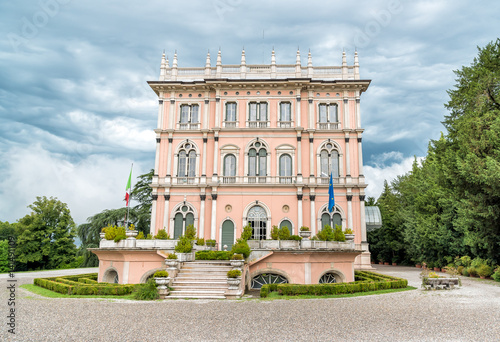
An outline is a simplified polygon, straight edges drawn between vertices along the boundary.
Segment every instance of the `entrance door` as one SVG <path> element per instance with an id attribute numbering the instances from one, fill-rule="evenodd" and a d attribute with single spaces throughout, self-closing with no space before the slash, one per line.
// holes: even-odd
<path id="1" fill-rule="evenodd" d="M 222 228 L 221 249 L 222 251 L 225 245 L 227 245 L 227 250 L 230 250 L 234 242 L 234 225 L 232 221 L 231 220 L 227 220 L 223 222 Z"/>
<path id="2" fill-rule="evenodd" d="M 262 207 L 258 206 L 254 206 L 249 210 L 248 215 L 248 221 L 253 229 L 252 232 L 252 239 L 259 240 L 265 240 L 267 231 L 267 216 L 266 212 Z"/>

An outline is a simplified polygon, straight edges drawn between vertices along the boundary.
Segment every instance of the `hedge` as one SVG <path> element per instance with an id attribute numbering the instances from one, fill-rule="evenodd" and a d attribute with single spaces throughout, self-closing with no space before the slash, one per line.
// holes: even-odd
<path id="1" fill-rule="evenodd" d="M 263 298 L 267 297 L 270 292 L 277 292 L 281 295 L 291 296 L 302 295 L 311 295 L 320 296 L 329 295 L 348 294 L 360 292 L 365 292 L 389 289 L 406 288 L 408 283 L 406 279 L 398 278 L 365 271 L 355 273 L 357 281 L 349 283 L 315 284 L 310 285 L 294 284 L 269 284 L 263 285 L 260 291 L 260 296 Z"/>
<path id="2" fill-rule="evenodd" d="M 203 251 L 199 251 L 195 253 L 195 259 L 198 260 L 230 260 L 230 259 L 233 254 L 231 251 L 212 251 L 207 250 Z"/>
<path id="3" fill-rule="evenodd" d="M 125 285 L 121 284 L 99 283 L 94 279 L 97 279 L 97 274 L 86 274 L 83 275 L 59 277 L 41 278 L 34 278 L 34 284 L 36 285 L 58 293 L 72 295 L 126 295 L 132 293 L 136 285 L 128 284 Z"/>

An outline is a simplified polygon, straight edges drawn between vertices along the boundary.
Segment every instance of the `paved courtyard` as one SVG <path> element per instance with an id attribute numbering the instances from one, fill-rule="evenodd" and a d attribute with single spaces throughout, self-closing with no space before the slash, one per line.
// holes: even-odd
<path id="1" fill-rule="evenodd" d="M 15 341 L 347 341 L 500 341 L 500 283 L 465 278 L 461 289 L 446 291 L 424 291 L 420 288 L 419 269 L 408 267 L 374 265 L 378 272 L 408 279 L 410 284 L 420 289 L 405 292 L 350 298 L 298 300 L 176 300 L 157 302 L 97 299 L 53 299 L 40 297 L 18 287 L 16 294 L 16 336 L 7 333 L 7 291 L 1 291 L 2 330 L 0 334 L 0 340 Z M 18 284 L 32 283 L 34 277 L 93 272 L 97 269 L 85 269 L 17 274 Z M 6 275 L 2 274 L 0 280 L 3 290 L 7 286 Z"/>

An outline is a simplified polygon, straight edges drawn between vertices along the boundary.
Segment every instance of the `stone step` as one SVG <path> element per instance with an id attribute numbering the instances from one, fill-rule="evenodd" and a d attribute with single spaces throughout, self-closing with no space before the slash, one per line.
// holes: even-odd
<path id="1" fill-rule="evenodd" d="M 211 295 L 195 295 L 197 296 L 178 294 L 171 294 L 165 298 L 168 299 L 226 299 L 226 297 L 225 296 Z"/>
<path id="2" fill-rule="evenodd" d="M 177 294 L 194 296 L 199 295 L 216 295 L 223 296 L 225 291 L 226 290 L 193 290 L 195 289 L 187 290 L 175 290 L 175 289 L 170 291 L 170 294 Z"/>
<path id="3" fill-rule="evenodd" d="M 193 279 L 194 280 L 175 280 L 173 281 L 171 286 L 174 287 L 181 285 L 192 286 L 223 286 L 221 285 L 227 286 L 227 280 L 223 280 L 217 281 L 214 280 L 210 281 L 201 281 Z"/>
<path id="4" fill-rule="evenodd" d="M 215 290 L 217 289 L 226 291 L 228 287 L 227 283 L 225 284 L 218 284 L 220 285 L 214 284 L 199 284 L 195 286 L 192 285 L 176 284 L 174 288 L 172 285 L 172 289 L 176 291 L 179 290 L 205 290 L 203 289 L 211 290 Z"/>
<path id="5" fill-rule="evenodd" d="M 178 271 L 185 273 L 189 272 L 196 273 L 201 273 L 205 272 L 210 273 L 218 272 L 222 273 L 226 273 L 231 270 L 233 269 L 231 268 L 182 268 Z"/>

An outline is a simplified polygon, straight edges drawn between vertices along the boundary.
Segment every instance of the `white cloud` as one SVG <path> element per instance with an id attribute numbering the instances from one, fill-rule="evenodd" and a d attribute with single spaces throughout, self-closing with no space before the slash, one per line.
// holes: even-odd
<path id="1" fill-rule="evenodd" d="M 67 203 L 74 219 L 79 224 L 85 222 L 88 217 L 107 209 L 118 208 L 124 205 L 125 188 L 132 161 L 124 158 L 113 158 L 101 155 L 92 155 L 76 163 L 71 163 L 63 155 L 51 153 L 44 149 L 39 145 L 33 145 L 28 149 L 13 148 L 2 156 L 7 162 L 6 169 L 2 171 L 0 185 L 1 192 L 0 201 L 0 220 L 13 222 L 30 212 L 27 206 L 35 201 L 37 196 L 56 197 L 62 202 Z M 149 165 L 143 166 L 134 162 L 133 179 L 149 170 Z"/>
<path id="2" fill-rule="evenodd" d="M 389 183 L 399 175 L 403 175 L 411 170 L 414 159 L 414 157 L 409 157 L 404 159 L 403 159 L 398 163 L 395 162 L 388 166 L 382 165 L 371 166 L 367 165 L 364 166 L 364 173 L 366 181 L 368 185 L 366 189 L 366 195 L 377 199 L 383 191 L 384 179 Z M 382 154 L 382 159 L 393 153 L 398 157 L 401 155 L 397 152 L 391 152 Z M 422 157 L 416 157 L 419 162 L 424 158 Z"/>

